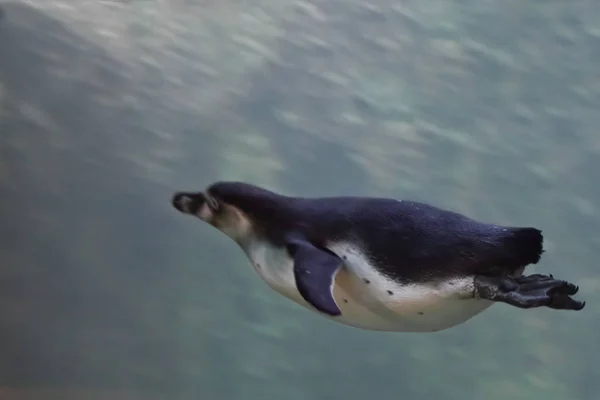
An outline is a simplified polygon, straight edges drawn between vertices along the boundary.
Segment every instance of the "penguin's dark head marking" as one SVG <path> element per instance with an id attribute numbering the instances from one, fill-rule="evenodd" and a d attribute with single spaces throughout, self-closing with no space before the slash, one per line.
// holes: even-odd
<path id="1" fill-rule="evenodd" d="M 185 214 L 196 215 L 201 209 L 206 201 L 206 199 L 203 193 L 178 192 L 173 196 L 172 200 L 172 204 L 174 208 L 181 212 Z"/>
<path id="2" fill-rule="evenodd" d="M 235 240 L 240 240 L 247 236 L 251 230 L 251 221 L 241 209 L 231 202 L 217 190 L 212 191 L 214 185 L 210 185 L 204 192 L 176 192 L 172 198 L 172 206 L 181 213 L 194 216 L 206 222 L 220 230 Z"/>
<path id="3" fill-rule="evenodd" d="M 173 207 L 182 213 L 193 215 L 217 228 L 239 243 L 247 239 L 251 236 L 268 236 L 270 240 L 274 242 L 285 237 L 287 232 L 295 230 L 295 219 L 290 214 L 292 199 L 287 197 L 253 185 L 241 182 L 216 182 L 207 187 L 203 192 L 179 192 L 174 195 L 172 201 Z M 268 220 L 268 224 L 263 223 Z"/>

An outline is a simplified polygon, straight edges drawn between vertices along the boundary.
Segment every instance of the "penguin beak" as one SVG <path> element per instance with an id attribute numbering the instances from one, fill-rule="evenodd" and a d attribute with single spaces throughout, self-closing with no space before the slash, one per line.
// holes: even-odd
<path id="1" fill-rule="evenodd" d="M 172 199 L 172 203 L 173 207 L 182 213 L 187 214 L 196 215 L 204 203 L 205 202 L 205 198 L 203 193 L 178 192 L 174 195 Z"/>

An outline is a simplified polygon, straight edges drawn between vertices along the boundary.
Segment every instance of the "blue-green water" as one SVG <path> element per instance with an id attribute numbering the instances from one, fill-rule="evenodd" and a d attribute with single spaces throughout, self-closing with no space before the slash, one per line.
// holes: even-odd
<path id="1" fill-rule="evenodd" d="M 120 390 L 123 399 L 382 399 L 591 400 L 600 397 L 598 341 L 600 272 L 595 254 L 600 244 L 600 132 L 600 3 L 594 0 L 559 1 L 391 0 L 364 2 L 353 0 L 159 1 L 87 2 L 30 0 L 5 3 L 0 33 L 0 385 L 23 388 L 76 388 L 92 391 Z M 216 180 L 244 180 L 290 194 L 391 196 L 424 201 L 498 224 L 533 225 L 544 231 L 546 254 L 533 271 L 552 274 L 579 284 L 588 306 L 580 313 L 515 309 L 500 304 L 460 327 L 434 334 L 390 334 L 361 331 L 332 323 L 278 296 L 255 275 L 240 249 L 216 230 L 177 214 L 168 204 L 173 191 L 200 188 Z"/>

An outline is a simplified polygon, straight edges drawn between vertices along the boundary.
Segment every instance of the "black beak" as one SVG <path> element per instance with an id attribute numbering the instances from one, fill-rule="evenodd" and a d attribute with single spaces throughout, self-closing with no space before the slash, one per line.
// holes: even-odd
<path id="1" fill-rule="evenodd" d="M 197 213 L 205 201 L 205 197 L 202 193 L 198 193 L 178 192 L 173 196 L 172 200 L 172 204 L 174 208 L 183 213 L 188 214 L 197 214 Z"/>

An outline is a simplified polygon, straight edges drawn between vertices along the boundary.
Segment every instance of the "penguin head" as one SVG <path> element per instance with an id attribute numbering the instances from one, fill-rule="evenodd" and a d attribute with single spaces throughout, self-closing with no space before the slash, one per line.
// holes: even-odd
<path id="1" fill-rule="evenodd" d="M 252 229 L 252 225 L 251 221 L 241 208 L 229 201 L 225 196 L 220 196 L 219 190 L 213 190 L 216 185 L 211 185 L 203 192 L 176 192 L 172 198 L 172 204 L 175 209 L 182 213 L 194 216 L 206 222 L 220 230 L 236 241 L 241 241 L 248 237 L 251 233 Z"/>

